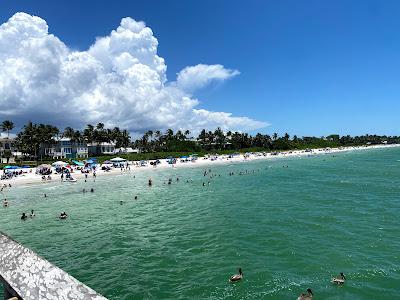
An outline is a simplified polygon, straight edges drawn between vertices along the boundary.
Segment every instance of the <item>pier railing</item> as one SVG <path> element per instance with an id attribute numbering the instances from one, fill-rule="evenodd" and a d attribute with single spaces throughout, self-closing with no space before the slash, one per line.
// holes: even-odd
<path id="1" fill-rule="evenodd" d="M 31 250 L 23 246 L 5 234 L 0 232 L 0 280 L 3 284 L 4 288 L 4 299 L 8 299 L 15 297 L 18 299 L 28 300 L 63 299 L 108 300 L 67 273 L 41 257 Z"/>

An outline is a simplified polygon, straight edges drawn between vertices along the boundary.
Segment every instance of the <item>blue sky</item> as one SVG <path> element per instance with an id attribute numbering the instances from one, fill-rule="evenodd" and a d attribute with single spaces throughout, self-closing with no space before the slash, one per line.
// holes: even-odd
<path id="1" fill-rule="evenodd" d="M 399 135 L 400 93 L 399 85 L 400 71 L 400 2 L 394 1 L 197 1 L 25 1 L 0 1 L 0 23 L 4 23 L 17 12 L 21 11 L 45 19 L 51 32 L 72 49 L 83 51 L 88 49 L 98 36 L 106 36 L 119 25 L 121 18 L 126 17 L 144 21 L 158 40 L 158 55 L 165 59 L 168 80 L 174 81 L 178 72 L 187 66 L 220 64 L 229 69 L 239 70 L 240 74 L 222 82 L 216 82 L 196 92 L 195 98 L 200 101 L 199 107 L 211 111 L 221 111 L 270 123 L 268 127 L 249 131 L 288 133 L 297 135 L 360 134 L 370 133 Z"/>

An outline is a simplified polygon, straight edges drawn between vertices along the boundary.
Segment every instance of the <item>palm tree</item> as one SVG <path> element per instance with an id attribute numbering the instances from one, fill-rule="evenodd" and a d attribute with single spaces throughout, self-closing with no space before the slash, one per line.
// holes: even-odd
<path id="1" fill-rule="evenodd" d="M 166 133 L 167 137 L 167 138 L 171 138 L 174 134 L 172 129 L 167 129 Z"/>
<path id="2" fill-rule="evenodd" d="M 75 132 L 73 128 L 71 127 L 66 127 L 64 130 L 63 135 L 64 137 L 69 138 L 72 140 L 74 138 L 75 134 Z"/>
<path id="3" fill-rule="evenodd" d="M 148 130 L 147 132 L 147 136 L 151 139 L 153 138 L 153 134 L 154 134 L 152 130 Z"/>
<path id="4" fill-rule="evenodd" d="M 74 133 L 72 140 L 77 141 L 75 142 L 81 143 L 83 139 L 83 137 L 82 133 L 78 130 L 77 129 Z"/>
<path id="5" fill-rule="evenodd" d="M 225 143 L 225 137 L 224 133 L 220 127 L 218 127 L 215 131 L 214 133 L 215 139 L 217 145 L 221 150 L 224 147 Z"/>
<path id="6" fill-rule="evenodd" d="M 8 139 L 9 137 L 9 133 L 13 128 L 14 130 L 14 124 L 13 122 L 9 120 L 5 120 L 5 122 L 4 120 L 0 126 L 2 131 L 5 132 L 6 130 L 7 134 Z"/>
<path id="7" fill-rule="evenodd" d="M 120 138 L 120 143 L 122 147 L 128 147 L 131 141 L 130 135 L 128 131 L 127 130 L 123 130 L 121 133 Z"/>
<path id="8" fill-rule="evenodd" d="M 119 127 L 114 127 L 112 131 L 112 140 L 116 140 L 119 139 L 120 135 L 121 135 L 121 131 Z"/>
<path id="9" fill-rule="evenodd" d="M 186 139 L 187 139 L 190 134 L 190 130 L 185 130 L 184 134 Z"/>
<path id="10" fill-rule="evenodd" d="M 175 135 L 175 139 L 179 141 L 183 140 L 184 135 L 183 134 L 181 130 L 178 130 Z"/>
<path id="11" fill-rule="evenodd" d="M 83 135 L 84 137 L 88 143 L 93 143 L 94 139 L 94 126 L 90 124 L 89 123 L 85 129 L 84 128 Z"/>
<path id="12" fill-rule="evenodd" d="M 205 129 L 202 129 L 197 139 L 200 143 L 202 146 L 203 147 L 204 147 L 206 142 L 207 134 Z"/>

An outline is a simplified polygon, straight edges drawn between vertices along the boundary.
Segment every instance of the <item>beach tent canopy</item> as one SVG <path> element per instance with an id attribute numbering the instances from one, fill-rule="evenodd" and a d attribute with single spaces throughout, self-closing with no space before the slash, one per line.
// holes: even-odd
<path id="1" fill-rule="evenodd" d="M 62 161 L 59 161 L 55 162 L 51 165 L 56 166 L 65 166 L 69 164 L 67 163 Z"/>
<path id="2" fill-rule="evenodd" d="M 78 166 L 84 166 L 84 163 L 74 160 L 72 161 L 73 163 L 74 164 Z"/>
<path id="3" fill-rule="evenodd" d="M 112 159 L 109 161 L 114 162 L 123 162 L 127 160 L 119 157 L 117 157 Z"/>
<path id="4" fill-rule="evenodd" d="M 104 161 L 103 164 L 112 164 L 112 162 L 108 160 L 106 161 Z"/>
<path id="5" fill-rule="evenodd" d="M 87 162 L 85 163 L 90 164 L 94 164 L 95 162 L 91 159 L 85 161 Z"/>

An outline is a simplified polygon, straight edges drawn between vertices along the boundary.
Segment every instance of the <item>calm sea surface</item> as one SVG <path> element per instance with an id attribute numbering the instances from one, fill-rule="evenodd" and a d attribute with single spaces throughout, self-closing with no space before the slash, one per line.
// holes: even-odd
<path id="1" fill-rule="evenodd" d="M 299 293 L 311 286 L 316 299 L 400 299 L 400 148 L 360 151 L 311 157 L 278 159 L 216 166 L 210 165 L 214 177 L 210 179 L 203 176 L 204 168 L 194 167 L 152 171 L 133 172 L 123 175 L 98 177 L 96 182 L 60 183 L 13 188 L 5 194 L 10 200 L 10 208 L 0 208 L 0 229 L 110 299 L 296 299 Z M 331 276 L 343 271 L 349 280 L 339 288 L 330 283 Z M 228 277 L 242 267 L 246 279 L 235 284 L 229 284 Z M 20 213 L 35 209 L 36 217 L 24 222 L 20 220 Z M 56 217 L 64 209 L 71 217 L 61 222 Z M 82 189 L 92 187 L 96 192 L 83 194 Z M 153 187 L 147 187 L 148 177 L 153 179 Z M 170 177 L 174 179 L 172 185 L 163 185 Z M 250 171 L 245 175 L 237 175 L 244 170 Z M 210 185 L 202 186 L 203 181 L 210 181 Z M 133 200 L 134 195 L 138 195 L 138 200 Z M 186 182 L 191 177 L 194 182 Z"/>

